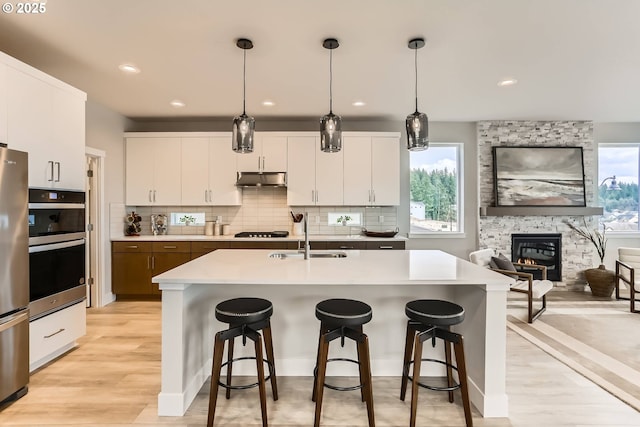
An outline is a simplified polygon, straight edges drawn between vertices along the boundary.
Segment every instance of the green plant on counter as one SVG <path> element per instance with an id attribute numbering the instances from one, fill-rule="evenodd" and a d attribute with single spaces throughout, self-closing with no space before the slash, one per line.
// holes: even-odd
<path id="1" fill-rule="evenodd" d="M 351 220 L 352 219 L 349 215 L 345 215 L 337 218 L 337 222 L 338 224 L 347 225 L 347 222 Z"/>
<path id="2" fill-rule="evenodd" d="M 180 222 L 186 224 L 184 225 L 189 225 L 194 222 L 195 222 L 195 217 L 194 217 L 190 215 L 183 215 L 179 220 Z"/>

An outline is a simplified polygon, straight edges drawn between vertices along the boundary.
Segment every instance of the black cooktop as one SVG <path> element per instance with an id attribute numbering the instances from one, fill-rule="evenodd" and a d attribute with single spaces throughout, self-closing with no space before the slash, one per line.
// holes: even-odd
<path id="1" fill-rule="evenodd" d="M 283 238 L 288 236 L 290 232 L 286 231 L 252 231 L 250 232 L 242 232 L 236 233 L 234 237 L 241 238 Z"/>

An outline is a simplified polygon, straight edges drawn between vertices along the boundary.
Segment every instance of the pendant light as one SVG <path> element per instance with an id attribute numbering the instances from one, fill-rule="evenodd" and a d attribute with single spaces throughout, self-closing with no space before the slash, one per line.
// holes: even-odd
<path id="1" fill-rule="evenodd" d="M 417 50 L 425 46 L 425 40 L 422 38 L 417 38 L 409 41 L 408 46 L 411 49 L 415 50 L 415 89 L 416 109 L 414 113 L 407 116 L 406 120 L 407 142 L 407 148 L 411 151 L 419 151 L 426 150 L 429 144 L 428 131 L 428 119 L 427 115 L 418 111 L 418 91 L 417 87 L 418 79 L 417 54 Z"/>
<path id="2" fill-rule="evenodd" d="M 253 150 L 253 144 L 255 124 L 255 120 L 253 117 L 246 115 L 245 106 L 246 102 L 245 98 L 246 92 L 246 51 L 253 48 L 252 40 L 242 38 L 237 40 L 236 44 L 238 48 L 243 49 L 243 111 L 241 115 L 234 118 L 232 132 L 232 150 L 238 153 L 251 153 Z"/>
<path id="3" fill-rule="evenodd" d="M 323 116 L 320 121 L 321 151 L 331 153 L 341 151 L 342 141 L 341 117 L 332 113 L 332 51 L 340 45 L 337 40 L 332 38 L 324 39 L 323 47 L 330 50 L 330 109 L 329 113 Z"/>

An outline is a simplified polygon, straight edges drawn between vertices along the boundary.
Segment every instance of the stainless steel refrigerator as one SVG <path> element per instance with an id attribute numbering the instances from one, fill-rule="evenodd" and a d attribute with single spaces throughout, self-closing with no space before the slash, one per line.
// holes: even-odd
<path id="1" fill-rule="evenodd" d="M 29 316 L 28 312 L 29 296 L 28 216 L 28 157 L 27 153 L 0 146 L 0 403 L 20 397 L 26 393 L 29 376 Z"/>

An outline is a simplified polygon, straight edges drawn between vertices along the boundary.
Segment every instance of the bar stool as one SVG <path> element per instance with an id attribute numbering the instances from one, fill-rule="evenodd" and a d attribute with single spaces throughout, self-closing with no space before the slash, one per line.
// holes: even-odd
<path id="1" fill-rule="evenodd" d="M 418 391 L 418 386 L 437 391 L 447 391 L 449 395 L 449 402 L 454 402 L 453 391 L 457 389 L 461 390 L 466 423 L 466 427 L 472 427 L 473 423 L 468 393 L 467 379 L 462 335 L 450 331 L 450 326 L 461 323 L 464 319 L 464 310 L 461 306 L 447 301 L 437 300 L 415 300 L 407 303 L 405 307 L 405 312 L 408 318 L 405 347 L 400 399 L 404 402 L 408 379 L 412 380 L 412 393 L 410 423 L 410 427 L 415 427 L 416 419 Z M 447 370 L 447 387 L 439 387 L 420 383 L 420 373 L 421 361 L 435 362 L 445 365 Z M 434 347 L 436 338 L 443 339 L 445 347 L 445 361 L 434 359 L 422 359 L 423 342 L 430 338 Z M 451 357 L 451 344 L 454 348 L 456 365 L 453 365 Z M 453 377 L 453 370 L 457 370 L 459 383 L 455 383 Z M 413 376 L 409 376 L 410 364 L 413 364 Z M 415 347 L 412 360 L 411 353 L 415 343 Z"/>
<path id="2" fill-rule="evenodd" d="M 267 415 L 265 382 L 270 379 L 274 402 L 278 399 L 270 319 L 273 312 L 273 307 L 270 301 L 259 298 L 237 298 L 220 302 L 215 309 L 216 320 L 229 324 L 229 329 L 217 332 L 215 336 L 207 427 L 213 427 L 219 385 L 226 388 L 226 398 L 230 399 L 230 389 L 248 389 L 258 386 L 259 390 L 263 427 L 267 427 Z M 256 359 L 258 381 L 254 384 L 231 386 L 233 363 L 238 360 Z M 245 346 L 247 337 L 254 342 L 255 350 L 255 357 L 245 357 L 233 358 L 234 339 L 240 335 Z M 267 359 L 263 358 L 260 330 L 263 330 Z M 222 366 L 227 366 L 226 383 L 219 381 Z M 225 341 L 229 341 L 227 362 L 222 363 Z M 265 378 L 264 373 L 264 363 L 268 364 L 269 376 Z"/>
<path id="3" fill-rule="evenodd" d="M 375 426 L 368 338 L 363 332 L 363 325 L 369 322 L 372 318 L 372 310 L 370 306 L 360 301 L 348 299 L 328 299 L 317 304 L 315 310 L 316 316 L 321 322 L 316 367 L 314 371 L 314 384 L 312 400 L 316 402 L 314 426 L 319 427 L 320 423 L 323 394 L 324 387 L 339 391 L 361 390 L 361 400 L 366 402 L 369 425 L 371 427 Z M 325 383 L 327 362 L 342 361 L 355 363 L 359 365 L 360 384 L 350 387 L 340 387 Z M 358 360 L 339 358 L 328 359 L 329 343 L 340 337 L 343 348 L 345 337 L 357 342 L 357 352 Z"/>

